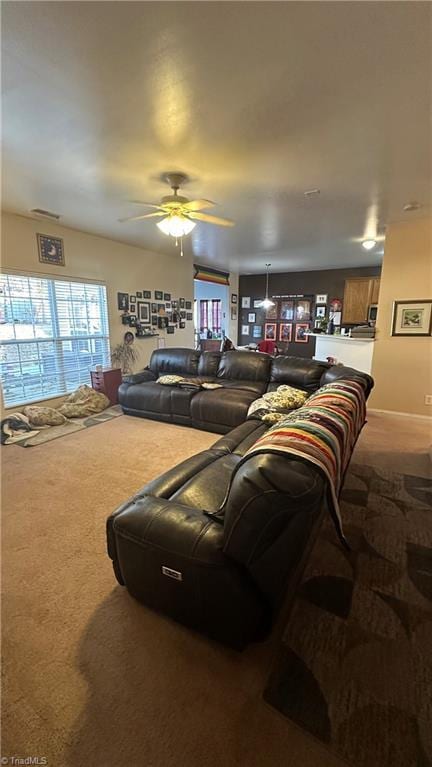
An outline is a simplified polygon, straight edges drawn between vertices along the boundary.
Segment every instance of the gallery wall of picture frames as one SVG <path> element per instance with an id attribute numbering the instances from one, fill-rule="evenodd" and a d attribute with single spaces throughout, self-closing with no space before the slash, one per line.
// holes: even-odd
<path id="1" fill-rule="evenodd" d="M 271 297 L 274 304 L 266 310 L 261 307 L 262 298 L 255 298 L 248 296 L 242 296 L 240 300 L 241 311 L 239 319 L 241 336 L 256 343 L 260 340 L 271 340 L 287 343 L 308 343 L 310 333 L 325 330 L 331 319 L 336 329 L 341 323 L 341 316 L 342 302 L 337 298 L 328 299 L 328 294 L 309 295 L 283 295 Z"/>
<path id="2" fill-rule="evenodd" d="M 176 330 L 186 328 L 188 322 L 193 322 L 192 300 L 188 300 L 183 297 L 176 299 L 168 292 L 157 290 L 138 290 L 133 294 L 122 292 L 117 292 L 117 307 L 121 314 L 122 324 L 135 328 L 135 335 L 140 338 L 158 336 L 162 330 L 169 334 L 174 334 Z"/>

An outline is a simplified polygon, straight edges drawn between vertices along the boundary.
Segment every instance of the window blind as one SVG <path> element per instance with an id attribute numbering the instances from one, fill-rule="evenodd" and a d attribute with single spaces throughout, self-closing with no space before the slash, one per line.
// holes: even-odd
<path id="1" fill-rule="evenodd" d="M 0 372 L 5 406 L 10 407 L 65 394 L 74 390 L 81 384 L 90 382 L 90 369 L 97 364 L 108 365 L 110 358 L 106 289 L 104 285 L 82 283 L 7 274 L 0 274 Z"/>

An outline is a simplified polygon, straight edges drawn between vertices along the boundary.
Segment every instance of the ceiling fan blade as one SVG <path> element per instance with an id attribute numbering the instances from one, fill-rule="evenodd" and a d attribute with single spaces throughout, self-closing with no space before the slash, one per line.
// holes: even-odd
<path id="1" fill-rule="evenodd" d="M 217 203 L 204 199 L 200 199 L 196 200 L 193 200 L 183 204 L 182 207 L 189 211 L 199 211 L 205 209 L 214 207 Z"/>
<path id="2" fill-rule="evenodd" d="M 128 202 L 132 204 L 136 204 L 158 209 L 162 208 L 161 207 L 160 205 L 142 201 L 140 200 L 129 200 Z"/>
<path id="3" fill-rule="evenodd" d="M 166 215 L 164 211 L 159 211 L 161 212 L 150 213 L 136 216 L 132 216 L 118 219 L 118 221 L 122 223 L 131 221 L 135 221 L 149 218 L 154 217 L 161 217 L 165 215 Z"/>
<path id="4" fill-rule="evenodd" d="M 214 224 L 220 226 L 231 227 L 235 225 L 234 221 L 227 219 L 210 215 L 204 213 L 194 212 L 187 213 L 188 217 L 196 220 Z"/>

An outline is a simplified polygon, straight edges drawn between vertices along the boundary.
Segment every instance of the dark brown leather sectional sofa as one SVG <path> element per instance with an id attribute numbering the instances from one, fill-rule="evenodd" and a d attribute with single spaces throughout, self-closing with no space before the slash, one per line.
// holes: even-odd
<path id="1" fill-rule="evenodd" d="M 351 369 L 316 361 L 291 357 L 275 357 L 252 352 L 202 353 L 186 349 L 167 349 L 155 351 L 147 369 L 127 379 L 120 387 L 119 398 L 125 413 L 196 427 L 226 434 L 209 449 L 188 459 L 145 486 L 111 515 L 107 523 L 108 549 L 117 579 L 141 602 L 211 637 L 238 649 L 268 633 L 287 590 L 295 586 L 320 522 L 325 492 L 324 480 L 318 470 L 297 460 L 269 453 L 256 455 L 236 469 L 243 455 L 267 427 L 259 420 L 245 420 L 250 403 L 264 392 L 286 383 L 311 393 L 334 379 L 354 378 L 362 383 L 367 397 L 373 385 L 370 376 Z M 157 376 L 172 373 L 222 383 L 223 389 L 192 391 L 156 384 Z"/>

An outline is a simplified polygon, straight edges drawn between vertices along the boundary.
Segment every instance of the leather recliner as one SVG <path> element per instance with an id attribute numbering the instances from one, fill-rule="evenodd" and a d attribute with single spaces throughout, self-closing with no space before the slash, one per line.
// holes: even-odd
<path id="1" fill-rule="evenodd" d="M 283 456 L 255 456 L 245 463 L 232 479 L 235 468 L 246 451 L 266 428 L 261 422 L 248 421 L 217 442 L 212 448 L 190 458 L 148 484 L 116 511 L 108 520 L 108 549 L 117 579 L 139 601 L 208 636 L 238 649 L 267 635 L 290 579 L 294 578 L 299 563 L 310 544 L 321 515 L 323 480 L 318 472 L 297 461 L 290 462 L 289 468 Z M 217 514 L 223 506 L 223 520 Z"/>

